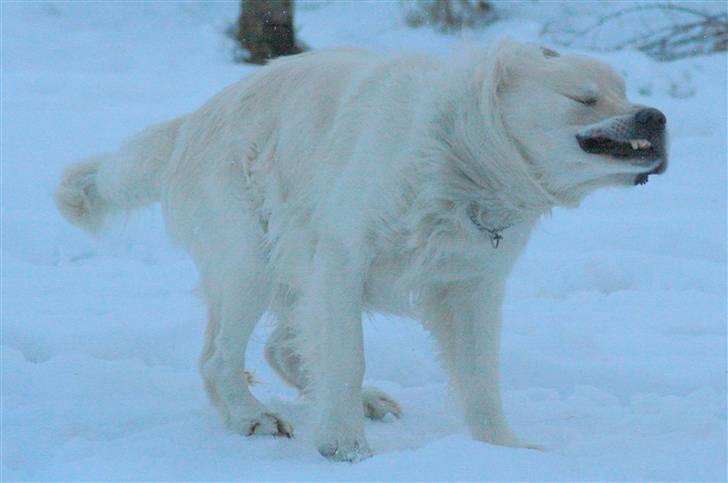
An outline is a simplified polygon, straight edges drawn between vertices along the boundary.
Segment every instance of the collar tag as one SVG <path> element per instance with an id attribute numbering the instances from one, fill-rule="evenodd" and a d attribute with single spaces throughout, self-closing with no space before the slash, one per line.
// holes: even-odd
<path id="1" fill-rule="evenodd" d="M 496 250 L 499 246 L 500 242 L 503 238 L 501 234 L 502 231 L 510 227 L 511 225 L 497 227 L 495 228 L 489 228 L 484 225 L 478 218 L 475 212 L 475 206 L 471 205 L 468 215 L 473 224 L 475 225 L 478 230 L 485 234 L 487 234 L 491 242 L 492 247 Z"/>

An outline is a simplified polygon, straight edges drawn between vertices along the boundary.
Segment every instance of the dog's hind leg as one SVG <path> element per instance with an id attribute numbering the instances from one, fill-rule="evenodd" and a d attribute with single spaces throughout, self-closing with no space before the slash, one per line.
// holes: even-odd
<path id="1" fill-rule="evenodd" d="M 218 406 L 228 429 L 245 435 L 266 434 L 292 437 L 292 427 L 280 417 L 270 411 L 250 393 L 245 370 L 245 350 L 254 327 L 265 311 L 269 302 L 269 285 L 265 281 L 263 263 L 251 257 L 240 257 L 236 260 L 215 266 L 211 273 L 202 273 L 210 311 L 210 316 L 207 337 L 201 360 L 201 367 L 206 387 L 212 400 Z M 215 280 L 204 280 L 205 276 L 209 277 L 216 274 Z M 238 253 L 245 251 L 239 248 Z"/>
<path id="2" fill-rule="evenodd" d="M 218 395 L 216 387 L 212 378 L 206 378 L 204 369 L 207 363 L 215 352 L 215 342 L 219 329 L 219 315 L 212 307 L 208 307 L 208 318 L 203 349 L 199 361 L 199 366 L 201 370 L 206 390 L 211 401 L 218 407 L 225 405 Z"/>
<path id="3" fill-rule="evenodd" d="M 275 310 L 276 318 L 276 327 L 265 344 L 265 357 L 269 364 L 285 382 L 299 390 L 302 395 L 306 396 L 310 381 L 303 366 L 302 356 L 296 349 L 295 330 L 290 317 L 290 313 L 288 309 Z M 363 386 L 362 391 L 363 406 L 365 416 L 373 420 L 382 420 L 389 414 L 399 418 L 401 411 L 399 404 L 391 397 L 379 389 L 369 386 Z"/>
<path id="4" fill-rule="evenodd" d="M 269 364 L 282 379 L 288 384 L 296 388 L 302 395 L 306 395 L 306 390 L 309 385 L 308 377 L 303 367 L 301 356 L 299 352 L 295 349 L 295 333 L 288 320 L 282 316 L 281 311 L 275 311 L 276 315 L 276 327 L 266 342 L 264 353 L 266 359 Z"/>

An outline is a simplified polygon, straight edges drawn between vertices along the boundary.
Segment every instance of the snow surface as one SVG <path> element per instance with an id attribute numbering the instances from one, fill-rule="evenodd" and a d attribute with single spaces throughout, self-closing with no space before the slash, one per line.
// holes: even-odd
<path id="1" fill-rule="evenodd" d="M 196 366 L 206 313 L 195 293 L 196 273 L 189 259 L 167 241 L 158 209 L 146 211 L 94 240 L 62 221 L 50 198 L 62 168 L 78 158 L 116 147 L 122 139 L 145 126 L 192 110 L 221 89 L 255 68 L 229 63 L 231 44 L 222 33 L 237 14 L 237 2 L 175 3 L 76 3 L 2 2 L 2 480 L 276 479 L 351 480 L 614 479 L 725 480 L 726 464 L 726 55 L 716 55 L 659 65 L 635 51 L 598 55 L 626 75 L 631 99 L 666 111 L 673 141 L 669 172 L 638 188 L 597 192 L 577 210 L 557 210 L 541 223 L 513 275 L 506 303 L 503 349 L 505 406 L 513 426 L 525 439 L 546 445 L 546 452 L 495 447 L 471 440 L 447 397 L 446 380 L 428 335 L 414 322 L 376 316 L 366 323 L 367 380 L 398 397 L 405 411 L 401 420 L 366 424 L 375 457 L 355 465 L 327 462 L 313 448 L 304 405 L 264 364 L 261 349 L 270 324 L 260 324 L 249 350 L 249 364 L 256 372 L 258 396 L 295 425 L 297 439 L 247 438 L 227 433 L 205 396 Z M 313 48 L 348 45 L 383 51 L 422 50 L 443 54 L 458 40 L 487 41 L 504 36 L 537 41 L 544 21 L 565 15 L 562 4 L 524 2 L 501 5 L 508 17 L 489 29 L 455 38 L 405 27 L 400 3 L 363 2 L 299 2 L 297 21 L 301 38 Z M 606 4 L 582 3 L 581 15 L 593 15 Z"/>

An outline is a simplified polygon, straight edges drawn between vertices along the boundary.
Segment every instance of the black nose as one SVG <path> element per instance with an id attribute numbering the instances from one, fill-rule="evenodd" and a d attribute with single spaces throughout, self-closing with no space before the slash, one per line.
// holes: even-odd
<path id="1" fill-rule="evenodd" d="M 638 123 L 651 130 L 663 130 L 666 123 L 666 117 L 662 112 L 654 108 L 645 108 L 635 113 L 635 119 Z"/>

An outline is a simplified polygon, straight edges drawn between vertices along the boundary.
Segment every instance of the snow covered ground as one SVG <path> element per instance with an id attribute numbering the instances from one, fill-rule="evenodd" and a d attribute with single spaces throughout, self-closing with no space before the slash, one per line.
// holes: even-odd
<path id="1" fill-rule="evenodd" d="M 263 362 L 261 348 L 270 327 L 262 323 L 253 339 L 249 364 L 256 372 L 256 394 L 295 425 L 297 439 L 246 438 L 226 433 L 204 393 L 196 367 L 206 313 L 195 294 L 196 273 L 189 259 L 167 241 L 158 211 L 143 212 L 95 241 L 66 224 L 55 211 L 50 197 L 63 166 L 78 158 L 113 148 L 141 127 L 194 109 L 209 97 L 254 68 L 231 64 L 224 28 L 236 17 L 237 3 L 44 2 L 2 2 L 2 480 L 274 479 L 352 480 L 612 479 L 725 480 L 726 474 L 726 58 L 723 54 L 660 65 L 634 51 L 599 55 L 626 75 L 631 99 L 663 109 L 673 138 L 669 172 L 640 188 L 597 192 L 577 210 L 557 210 L 541 223 L 512 278 L 506 303 L 503 350 L 506 410 L 513 425 L 525 439 L 546 445 L 546 452 L 495 447 L 470 440 L 447 397 L 446 380 L 429 337 L 415 322 L 376 316 L 366 324 L 367 380 L 398 397 L 405 411 L 401 420 L 366 424 L 375 457 L 354 466 L 324 461 L 311 445 L 305 407 Z M 443 54 L 458 39 L 404 26 L 400 4 L 381 2 L 301 2 L 297 13 L 300 35 L 310 47 L 361 46 L 377 50 L 423 50 Z M 537 41 L 544 19 L 562 16 L 559 4 L 545 4 L 536 13 L 520 4 L 511 6 L 512 17 L 483 32 L 462 34 L 465 40 L 485 41 L 504 36 Z"/>

